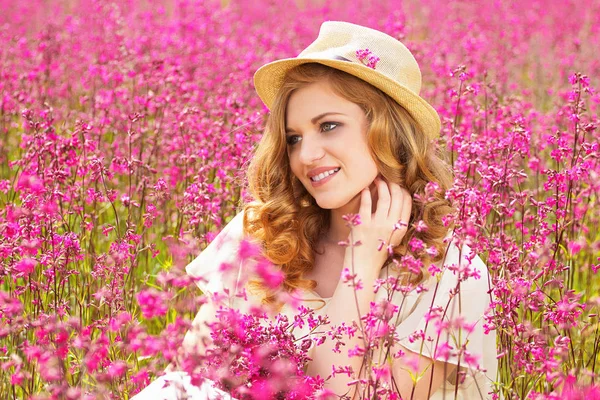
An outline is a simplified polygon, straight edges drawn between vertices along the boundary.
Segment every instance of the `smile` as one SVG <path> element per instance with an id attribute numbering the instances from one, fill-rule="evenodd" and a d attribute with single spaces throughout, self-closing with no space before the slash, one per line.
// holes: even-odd
<path id="1" fill-rule="evenodd" d="M 319 174 L 310 178 L 313 187 L 320 186 L 330 180 L 340 169 L 339 167 Z"/>

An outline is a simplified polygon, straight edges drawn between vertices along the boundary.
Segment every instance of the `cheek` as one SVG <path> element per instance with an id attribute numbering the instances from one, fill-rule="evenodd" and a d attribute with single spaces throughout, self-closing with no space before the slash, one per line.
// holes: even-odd
<path id="1" fill-rule="evenodd" d="M 361 179 L 361 183 L 365 183 L 369 184 L 375 179 L 379 172 L 376 163 L 370 158 L 364 160 L 364 161 L 361 165 L 359 172 Z"/>
<path id="2" fill-rule="evenodd" d="M 377 165 L 372 157 L 370 152 L 365 142 L 360 148 L 357 148 L 353 155 L 353 156 L 356 161 L 354 164 L 356 168 L 358 174 L 365 179 L 372 177 L 373 180 L 378 173 L 378 169 Z"/>
<path id="3" fill-rule="evenodd" d="M 288 160 L 291 172 L 295 176 L 299 179 L 301 178 L 299 176 L 300 172 L 300 166 L 298 161 L 293 152 L 288 151 Z"/>

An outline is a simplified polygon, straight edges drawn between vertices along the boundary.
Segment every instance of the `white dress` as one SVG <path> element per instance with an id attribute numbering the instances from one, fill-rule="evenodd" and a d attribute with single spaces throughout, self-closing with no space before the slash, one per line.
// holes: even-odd
<path id="1" fill-rule="evenodd" d="M 465 245 L 461 251 L 451 242 L 443 265 L 439 261 L 438 266 L 442 271 L 424 282 L 422 286 L 427 289 L 419 293 L 415 290 L 405 295 L 395 291 L 392 301 L 401 308 L 396 329 L 400 344 L 408 350 L 426 357 L 461 366 L 466 372 L 466 379 L 456 387 L 448 380 L 431 396 L 431 400 L 454 399 L 456 390 L 458 400 L 491 399 L 492 382 L 497 381 L 496 335 L 494 330 L 485 335 L 483 315 L 490 303 L 487 267 L 479 257 L 471 253 L 470 248 Z M 222 263 L 239 264 L 240 275 L 245 266 L 237 258 L 237 251 L 243 236 L 243 217 L 241 212 L 233 219 L 203 252 L 186 267 L 188 275 L 204 278 L 197 283 L 204 293 L 210 296 L 227 288 L 239 290 L 239 275 L 231 274 L 226 280 L 218 269 Z M 206 383 L 200 388 L 192 387 L 184 373 L 174 372 L 158 379 L 132 399 L 138 400 L 187 398 L 198 400 L 224 398 L 231 398 Z M 439 343 L 446 342 L 456 350 L 464 343 L 468 352 L 476 358 L 482 372 L 466 366 L 466 361 L 452 352 L 435 356 L 436 334 L 436 324 L 432 322 L 427 323 L 426 314 L 437 307 L 447 308 L 445 321 L 460 316 L 467 322 L 475 325 L 470 333 L 449 329 L 442 334 Z M 303 291 L 301 295 L 302 305 L 313 308 L 317 314 L 326 314 L 330 298 L 321 298 L 314 291 Z M 468 267 L 479 272 L 480 278 L 471 277 L 461 282 L 459 295 L 451 296 L 453 290 L 457 285 L 458 277 L 448 266 Z M 172 397 L 176 392 L 173 388 L 161 389 L 166 378 L 176 381 L 185 387 L 184 397 Z M 259 301 L 250 295 L 248 303 L 236 297 L 227 304 L 243 311 L 254 301 Z M 281 311 L 293 321 L 294 309 L 286 304 Z M 306 325 L 303 329 L 293 331 L 297 338 L 309 333 Z M 387 290 L 379 290 L 375 301 L 387 298 Z M 430 340 L 414 339 L 414 333 L 421 331 L 425 334 L 420 336 Z M 191 330 L 186 337 L 186 342 L 193 341 L 193 334 Z M 379 278 L 385 278 L 387 271 L 383 268 Z M 314 349 L 314 345 L 309 351 L 309 357 Z"/>

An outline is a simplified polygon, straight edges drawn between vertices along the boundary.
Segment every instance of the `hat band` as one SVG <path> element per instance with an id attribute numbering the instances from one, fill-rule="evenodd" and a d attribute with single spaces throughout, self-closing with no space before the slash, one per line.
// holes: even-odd
<path id="1" fill-rule="evenodd" d="M 338 54 L 332 54 L 328 52 L 321 52 L 319 55 L 318 53 L 312 56 L 305 54 L 297 58 L 308 58 L 317 59 L 332 60 L 343 61 L 353 63 L 358 63 L 366 66 L 375 70 L 377 62 L 381 59 L 367 49 L 360 49 L 362 50 L 357 50 L 355 55 L 357 60 L 358 61 L 354 61 Z"/>
<path id="2" fill-rule="evenodd" d="M 342 61 L 351 62 L 352 62 L 352 61 L 342 56 L 336 55 L 335 56 L 334 54 L 333 59 Z"/>

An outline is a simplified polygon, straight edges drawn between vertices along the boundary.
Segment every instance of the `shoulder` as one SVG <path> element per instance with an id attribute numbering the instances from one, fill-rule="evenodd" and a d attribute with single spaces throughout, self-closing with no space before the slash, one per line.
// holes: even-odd
<path id="1" fill-rule="evenodd" d="M 185 269 L 188 275 L 199 279 L 197 283 L 202 290 L 212 292 L 221 287 L 220 281 L 222 280 L 222 272 L 227 269 L 239 269 L 239 256 L 240 248 L 244 238 L 243 219 L 243 212 L 239 212 L 235 217 L 231 219 L 216 237 L 211 242 L 192 262 L 187 265 Z"/>
<path id="2" fill-rule="evenodd" d="M 473 251 L 469 245 L 453 238 L 448 244 L 445 258 L 433 265 L 440 270 L 423 283 L 423 288 L 411 313 L 401 320 L 396 330 L 402 345 L 412 351 L 434 359 L 462 366 L 467 364 L 467 359 L 462 359 L 463 350 L 474 356 L 479 357 L 482 366 L 489 370 L 493 370 L 495 359 L 495 333 L 487 334 L 485 317 L 490 305 L 491 297 L 489 288 L 490 282 L 487 267 L 480 257 Z M 437 346 L 445 343 L 452 351 L 447 358 L 440 356 Z"/>
<path id="3" fill-rule="evenodd" d="M 216 236 L 200 254 L 199 256 L 207 257 L 207 255 L 215 255 L 214 253 L 237 247 L 244 237 L 243 224 L 243 211 L 233 217 Z M 187 266 L 189 268 L 193 263 Z"/>
<path id="4" fill-rule="evenodd" d="M 220 232 L 213 240 L 206 249 L 208 249 L 212 246 L 219 246 L 223 245 L 226 241 L 240 241 L 243 239 L 244 235 L 243 223 L 244 219 L 244 214 L 243 209 L 231 219 L 223 228 Z"/>
<path id="5" fill-rule="evenodd" d="M 489 279 L 487 267 L 479 255 L 472 250 L 468 243 L 462 243 L 456 238 L 449 235 L 445 238 L 449 242 L 446 253 L 442 261 L 438 263 L 441 275 L 440 279 L 453 286 L 460 284 L 461 290 L 466 291 L 487 292 L 489 288 Z"/>
<path id="6" fill-rule="evenodd" d="M 462 243 L 453 237 L 448 245 L 445 257 L 438 264 L 440 271 L 431 277 L 422 299 L 421 307 L 418 312 L 422 314 L 429 313 L 435 309 L 441 310 L 440 318 L 449 323 L 455 318 L 460 316 L 463 322 L 470 323 L 478 332 L 475 336 L 481 334 L 484 322 L 484 317 L 491 303 L 490 278 L 486 264 L 472 249 L 468 243 Z"/>

